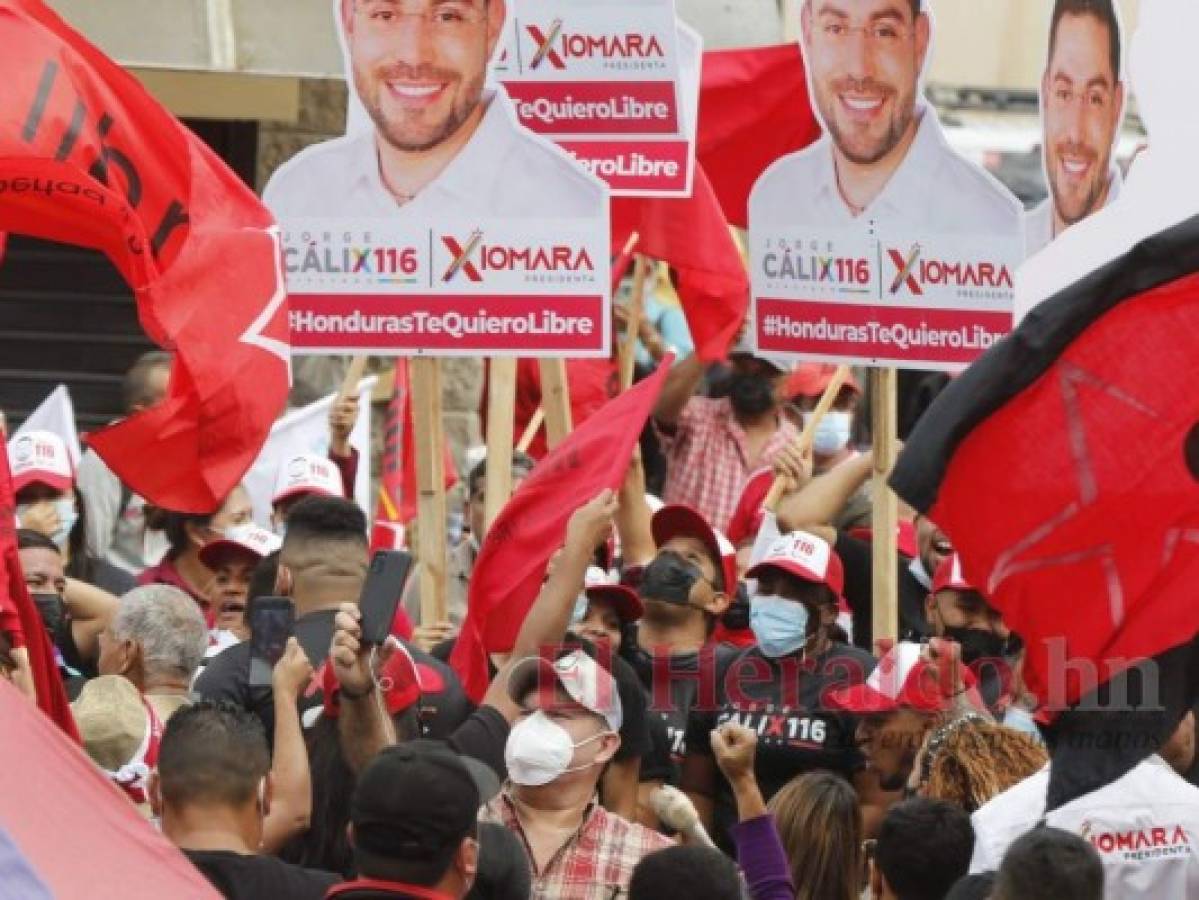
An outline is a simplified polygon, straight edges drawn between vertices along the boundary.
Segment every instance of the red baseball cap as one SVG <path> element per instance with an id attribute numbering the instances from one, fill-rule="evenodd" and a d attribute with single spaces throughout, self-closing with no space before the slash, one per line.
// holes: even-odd
<path id="1" fill-rule="evenodd" d="M 759 578 L 767 569 L 779 570 L 804 580 L 829 586 L 840 603 L 844 587 L 844 575 L 843 564 L 835 550 L 822 538 L 803 531 L 795 531 L 777 538 L 762 560 L 745 574 L 750 578 Z"/>
<path id="2" fill-rule="evenodd" d="M 962 569 L 960 557 L 956 552 L 942 560 L 933 577 L 931 593 L 936 594 L 943 590 L 976 591 L 975 587 L 965 579 Z"/>
<path id="3" fill-rule="evenodd" d="M 774 471 L 770 468 L 764 468 L 753 474 L 746 483 L 729 522 L 728 531 L 728 538 L 736 546 L 748 540 L 752 541 L 758 533 L 764 519 L 763 505 L 774 480 Z"/>
<path id="4" fill-rule="evenodd" d="M 201 562 L 210 569 L 216 569 L 224 557 L 233 554 L 243 554 L 259 561 L 280 548 L 282 541 L 277 535 L 254 524 L 248 524 L 228 528 L 222 537 L 208 543 L 200 550 L 198 555 Z"/>
<path id="5" fill-rule="evenodd" d="M 418 666 L 404 646 L 399 644 L 378 672 L 378 685 L 390 714 L 395 715 L 418 703 L 422 693 L 422 685 Z M 337 718 L 340 713 L 340 685 L 336 677 L 331 659 L 322 666 L 321 677 L 321 687 L 323 695 L 323 715 L 332 718 Z"/>
<path id="6" fill-rule="evenodd" d="M 595 601 L 606 602 L 611 605 L 618 616 L 624 623 L 638 621 L 644 613 L 644 606 L 641 600 L 633 589 L 627 586 L 619 584 L 600 584 L 586 587 L 585 592 L 589 601 Z"/>
<path id="7" fill-rule="evenodd" d="M 57 491 L 67 491 L 74 483 L 74 470 L 70 456 L 64 442 L 58 435 L 48 431 L 34 431 L 15 436 L 8 444 L 7 450 L 14 494 L 33 484 L 43 484 Z"/>
<path id="8" fill-rule="evenodd" d="M 785 383 L 785 394 L 789 399 L 798 396 L 811 397 L 820 397 L 828 387 L 838 366 L 829 364 L 804 363 L 795 368 L 789 375 Z M 842 389 L 849 389 L 860 396 L 861 388 L 851 371 L 849 375 L 842 385 Z"/>
<path id="9" fill-rule="evenodd" d="M 830 707 L 861 715 L 884 714 L 906 708 L 929 713 L 942 711 L 951 699 L 938 683 L 936 670 L 921 657 L 922 645 L 910 642 L 898 642 L 884 655 L 865 682 L 830 693 L 828 698 Z M 962 675 L 966 687 L 974 686 L 975 681 L 970 671 L 963 666 Z"/>
<path id="10" fill-rule="evenodd" d="M 654 514 L 651 521 L 651 530 L 655 545 L 659 548 L 675 537 L 689 537 L 699 540 L 707 549 L 712 560 L 718 563 L 723 575 L 725 593 L 731 597 L 736 593 L 737 581 L 736 550 L 723 534 L 711 526 L 701 514 L 689 506 L 678 504 L 670 504 L 663 507 Z"/>

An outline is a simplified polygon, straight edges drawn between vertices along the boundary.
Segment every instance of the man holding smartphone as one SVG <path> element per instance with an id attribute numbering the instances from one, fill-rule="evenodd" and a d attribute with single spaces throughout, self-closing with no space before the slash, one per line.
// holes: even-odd
<path id="1" fill-rule="evenodd" d="M 342 603 L 357 603 L 367 577 L 369 557 L 366 515 L 353 503 L 342 498 L 314 496 L 298 502 L 289 514 L 287 534 L 282 545 L 275 592 L 294 603 L 294 635 L 316 669 L 328 658 L 337 610 Z M 229 701 L 260 716 L 268 734 L 273 734 L 274 714 L 271 686 L 254 684 L 252 677 L 252 642 L 241 642 L 212 659 L 196 683 L 196 690 L 204 699 Z M 422 719 L 430 735 L 441 736 L 454 728 L 468 714 L 468 705 L 455 675 L 449 667 L 411 647 L 413 657 L 440 689 L 426 691 Z M 322 697 L 316 692 L 299 700 L 303 710 L 319 705 Z"/>

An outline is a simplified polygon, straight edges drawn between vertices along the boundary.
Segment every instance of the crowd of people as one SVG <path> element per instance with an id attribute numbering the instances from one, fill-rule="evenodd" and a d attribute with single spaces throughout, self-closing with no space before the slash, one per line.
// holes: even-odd
<path id="1" fill-rule="evenodd" d="M 366 514 L 348 498 L 358 460 L 345 441 L 358 410 L 347 400 L 330 414 L 330 456 L 296 454 L 281 465 L 268 529 L 254 523 L 247 493 L 239 487 L 209 516 L 155 509 L 122 485 L 90 450 L 76 468 L 61 438 L 47 431 L 11 437 L 7 445 L 17 504 L 19 562 L 50 639 L 85 747 L 100 771 L 228 898 L 416 897 L 575 898 L 675 896 L 810 900 L 1148 896 L 1148 886 L 1199 884 L 1195 715 L 1187 713 L 1170 742 L 1113 784 L 1045 814 L 1049 764 L 1042 711 L 1021 680 L 1023 643 L 963 572 L 950 538 L 924 516 L 905 516 L 900 529 L 900 641 L 873 642 L 870 459 L 851 439 L 861 387 L 848 380 L 807 452 L 798 436 L 831 380 L 831 366 L 792 365 L 736 348 L 722 370 L 685 358 L 670 371 L 647 432 L 666 464 L 661 499 L 647 491 L 646 466 L 634 458 L 624 484 L 575 510 L 510 653 L 491 654 L 492 681 L 480 705 L 471 704 L 450 664 L 484 531 L 485 461 L 469 474 L 462 543 L 450 548 L 448 621 L 409 623 L 421 606 L 410 585 L 385 643 L 365 642 L 357 604 L 371 561 Z M 255 679 L 249 618 L 256 599 L 285 596 L 294 607 L 294 632 L 268 679 Z M 171 358 L 155 352 L 137 362 L 126 379 L 129 411 L 153 404 L 164 388 Z M 0 670 L 22 690 L 33 694 L 24 640 L 10 618 L 0 620 Z M 511 477 L 518 487 L 537 461 L 516 453 Z M 763 497 L 776 478 L 786 487 L 777 509 L 763 510 Z"/>

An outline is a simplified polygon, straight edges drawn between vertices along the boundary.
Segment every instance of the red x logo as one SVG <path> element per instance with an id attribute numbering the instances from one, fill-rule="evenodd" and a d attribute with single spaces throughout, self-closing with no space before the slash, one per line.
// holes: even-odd
<path id="1" fill-rule="evenodd" d="M 566 64 L 557 51 L 551 48 L 561 28 L 561 21 L 556 21 L 548 36 L 538 26 L 532 25 L 526 26 L 529 34 L 533 39 L 538 48 L 530 63 L 530 69 L 537 69 L 543 60 L 548 60 L 551 65 L 558 69 L 566 69 Z"/>
<path id="2" fill-rule="evenodd" d="M 481 241 L 482 235 L 481 231 L 474 231 L 464 247 L 456 238 L 449 236 L 442 236 L 442 242 L 453 258 L 443 277 L 443 282 L 450 282 L 461 270 L 471 282 L 483 282 L 482 275 L 474 264 L 469 258 Z"/>
<path id="3" fill-rule="evenodd" d="M 912 249 L 906 260 L 898 250 L 889 249 L 888 254 L 895 265 L 898 273 L 891 286 L 890 292 L 895 295 L 905 283 L 913 295 L 923 295 L 923 290 L 913 273 L 920 256 L 920 248 L 917 244 Z"/>

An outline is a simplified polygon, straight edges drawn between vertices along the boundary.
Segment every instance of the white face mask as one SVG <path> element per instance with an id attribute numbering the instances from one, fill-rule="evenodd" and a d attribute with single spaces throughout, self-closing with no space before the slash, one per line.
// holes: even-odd
<path id="1" fill-rule="evenodd" d="M 833 456 L 842 451 L 848 444 L 850 436 L 852 417 L 849 412 L 841 411 L 830 411 L 821 420 L 817 426 L 813 439 L 813 451 L 819 456 Z M 804 413 L 805 426 L 811 417 L 812 413 Z"/>
<path id="2" fill-rule="evenodd" d="M 547 784 L 567 773 L 584 770 L 597 763 L 593 762 L 570 768 L 570 762 L 576 749 L 604 736 L 608 731 L 603 731 L 575 744 L 566 730 L 538 710 L 516 724 L 512 729 L 505 748 L 505 760 L 509 775 L 513 783 L 526 786 L 539 786 Z"/>

